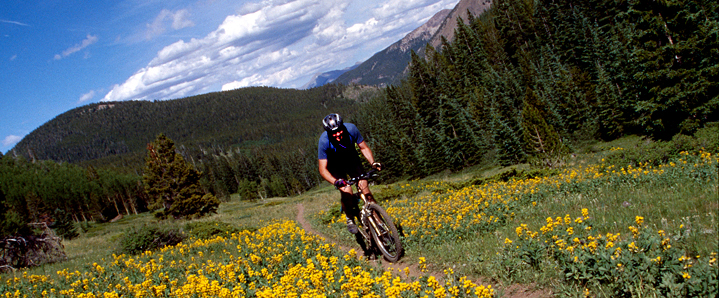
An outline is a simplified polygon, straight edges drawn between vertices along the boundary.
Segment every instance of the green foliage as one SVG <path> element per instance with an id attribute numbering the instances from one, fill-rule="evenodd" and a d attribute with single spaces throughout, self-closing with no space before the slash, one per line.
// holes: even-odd
<path id="1" fill-rule="evenodd" d="M 237 191 L 239 195 L 241 200 L 255 200 L 260 198 L 259 193 L 259 186 L 256 181 L 251 181 L 245 178 L 240 183 L 238 187 L 238 191 Z"/>
<path id="2" fill-rule="evenodd" d="M 109 170 L 96 170 L 67 163 L 58 163 L 50 161 L 41 161 L 31 162 L 8 155 L 0 158 L 0 193 L 5 194 L 0 202 L 0 212 L 5 221 L 14 223 L 49 222 L 53 220 L 55 210 L 60 209 L 66 212 L 62 219 L 69 226 L 72 222 L 91 220 L 104 221 L 121 213 L 136 213 L 144 210 L 145 198 L 138 183 L 139 177 L 135 175 L 122 174 Z"/>
<path id="3" fill-rule="evenodd" d="M 144 225 L 140 227 L 133 226 L 129 228 L 124 232 L 122 237 L 119 241 L 119 245 L 117 249 L 117 254 L 125 254 L 134 255 L 142 253 L 146 251 L 155 251 L 167 246 L 175 245 L 183 241 L 186 237 L 178 228 L 168 226 Z"/>
<path id="4" fill-rule="evenodd" d="M 271 175 L 270 181 L 266 187 L 266 191 L 269 197 L 282 197 L 287 196 L 288 192 L 287 193 L 287 188 L 284 183 L 284 179 L 278 174 Z"/>
<path id="5" fill-rule="evenodd" d="M 707 297 L 719 290 L 719 269 L 716 265 L 717 252 L 707 256 L 697 256 L 679 247 L 687 238 L 689 230 L 666 231 L 653 229 L 643 224 L 644 217 L 636 216 L 636 226 L 629 226 L 630 236 L 620 237 L 620 233 L 608 233 L 604 235 L 592 232 L 593 220 L 585 209 L 582 216 L 575 219 L 570 217 L 547 218 L 547 224 L 536 232 L 529 230 L 526 225 L 517 227 L 516 232 L 518 237 L 516 241 L 506 240 L 502 256 L 498 260 L 509 274 L 516 273 L 516 268 L 527 266 L 537 269 L 540 263 L 550 258 L 564 274 L 564 279 L 571 283 L 575 283 L 584 288 L 595 288 L 600 286 L 614 296 L 660 295 L 666 297 Z"/>
<path id="6" fill-rule="evenodd" d="M 624 165 L 628 164 L 635 166 L 642 164 L 647 164 L 656 165 L 667 162 L 672 159 L 679 157 L 682 152 L 695 152 L 702 149 L 709 150 L 716 150 L 719 146 L 719 125 L 713 124 L 707 127 L 700 129 L 692 136 L 680 134 L 675 135 L 670 141 L 654 141 L 646 139 L 632 147 L 624 148 L 615 148 L 605 157 L 605 161 L 610 164 L 619 165 Z"/>
<path id="7" fill-rule="evenodd" d="M 321 223 L 325 225 L 332 223 L 334 219 L 339 217 L 343 214 L 341 206 L 341 204 L 337 203 L 338 204 L 333 204 L 328 210 L 327 212 L 324 212 L 318 215 L 321 217 L 319 218 Z"/>
<path id="8" fill-rule="evenodd" d="M 70 214 L 61 209 L 56 209 L 53 215 L 54 223 L 49 227 L 55 230 L 57 234 L 65 239 L 69 240 L 79 236 L 79 234 L 75 227 L 74 222 Z"/>
<path id="9" fill-rule="evenodd" d="M 217 208 L 221 202 L 212 194 L 203 194 L 195 193 L 186 197 L 182 197 L 175 201 L 170 208 L 163 211 L 161 218 L 168 216 L 172 216 L 174 218 L 189 218 L 187 219 L 198 218 L 212 214 L 217 213 Z"/>
<path id="10" fill-rule="evenodd" d="M 202 221 L 198 222 L 193 222 L 187 223 L 184 227 L 185 233 L 189 236 L 199 239 L 210 239 L 219 236 L 228 237 L 232 234 L 241 231 L 240 229 L 228 223 L 221 222 L 217 221 Z"/>
<path id="11" fill-rule="evenodd" d="M 16 212 L 12 210 L 8 210 L 0 214 L 0 235 L 3 236 L 30 235 L 31 231 L 28 226 L 25 218 L 21 216 Z"/>
<path id="12" fill-rule="evenodd" d="M 29 147 L 34 151 L 37 159 L 73 162 L 101 159 L 105 157 L 116 156 L 112 159 L 99 161 L 94 165 L 99 168 L 105 163 L 110 162 L 119 167 L 131 166 L 130 170 L 139 170 L 147 143 L 162 132 L 181 145 L 178 149 L 196 156 L 205 148 L 228 148 L 232 146 L 241 146 L 246 142 L 280 143 L 286 141 L 296 141 L 308 137 L 315 138 L 321 127 L 318 123 L 330 110 L 349 115 L 347 107 L 352 106 L 353 101 L 340 98 L 344 86 L 328 85 L 306 90 L 283 89 L 268 87 L 250 87 L 230 91 L 209 93 L 180 99 L 163 101 L 130 101 L 92 104 L 76 108 L 58 116 L 26 136 L 13 150 L 18 154 L 25 155 Z"/>
<path id="13" fill-rule="evenodd" d="M 159 134 L 154 143 L 148 145 L 148 150 L 143 180 L 146 192 L 151 200 L 150 208 L 157 209 L 164 208 L 159 212 L 155 213 L 158 218 L 165 218 L 169 216 L 175 218 L 198 218 L 215 212 L 220 202 L 214 195 L 205 193 L 201 190 L 199 181 L 201 173 L 194 169 L 175 150 L 174 142 L 163 134 Z"/>
<path id="14" fill-rule="evenodd" d="M 378 149 L 386 164 L 398 167 L 407 175 L 416 177 L 484 162 L 508 165 L 529 161 L 535 165 L 556 166 L 566 162 L 560 157 L 577 143 L 596 137 L 611 140 L 627 134 L 636 134 L 669 141 L 677 133 L 691 134 L 718 119 L 719 93 L 717 60 L 719 49 L 716 38 L 719 26 L 716 3 L 705 0 L 651 3 L 641 1 L 619 2 L 532 1 L 494 0 L 491 10 L 476 18 L 470 16 L 470 24 L 458 26 L 452 43 L 445 40 L 440 50 L 427 49 L 425 58 L 412 53 L 407 82 L 387 88 L 384 98 L 364 107 L 357 122 L 367 125 L 365 132 L 371 142 L 387 146 L 388 150 Z"/>

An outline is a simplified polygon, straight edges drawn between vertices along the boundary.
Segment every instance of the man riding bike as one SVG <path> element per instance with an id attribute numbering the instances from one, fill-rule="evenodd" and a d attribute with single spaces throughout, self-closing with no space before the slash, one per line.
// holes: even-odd
<path id="1" fill-rule="evenodd" d="M 324 179 L 335 186 L 341 192 L 341 205 L 346 217 L 348 231 L 353 234 L 358 233 L 358 229 L 352 218 L 358 214 L 357 200 L 353 198 L 351 186 L 347 184 L 345 179 L 361 175 L 364 171 L 355 144 L 359 147 L 360 151 L 374 169 L 381 170 L 381 164 L 375 162 L 372 152 L 355 125 L 351 123 L 343 123 L 341 116 L 335 113 L 326 116 L 323 120 L 323 126 L 325 130 L 319 138 L 318 149 L 319 172 Z M 375 202 L 366 180 L 361 180 L 358 185 L 369 202 Z"/>

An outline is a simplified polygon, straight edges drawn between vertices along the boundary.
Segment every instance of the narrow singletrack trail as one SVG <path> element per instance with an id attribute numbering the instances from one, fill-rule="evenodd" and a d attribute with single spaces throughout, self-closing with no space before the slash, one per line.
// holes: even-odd
<path id="1" fill-rule="evenodd" d="M 301 203 L 297 203 L 297 216 L 296 220 L 306 232 L 319 236 L 325 239 L 326 242 L 335 244 L 340 249 L 345 252 L 347 252 L 353 249 L 358 252 L 358 256 L 361 255 L 361 249 L 358 247 L 351 247 L 342 245 L 333 239 L 315 230 L 307 220 L 304 215 L 304 205 Z M 396 263 L 391 263 L 384 260 L 379 255 L 377 260 L 370 260 L 370 262 L 374 262 L 375 265 L 381 265 L 382 268 L 386 270 L 390 268 L 395 272 L 399 271 L 403 271 L 408 267 L 410 271 L 410 277 L 419 277 L 421 276 L 418 264 L 410 262 L 402 258 Z"/>
<path id="2" fill-rule="evenodd" d="M 419 264 L 403 257 L 396 263 L 390 263 L 384 260 L 379 256 L 377 260 L 369 260 L 386 271 L 391 268 L 393 272 L 398 273 L 403 279 L 408 277 L 404 275 L 405 268 L 409 268 L 409 278 L 413 277 L 418 278 L 426 274 L 419 271 Z M 501 297 L 510 298 L 537 298 L 552 297 L 552 291 L 548 290 L 532 290 L 529 286 L 523 285 L 511 285 L 504 288 Z M 351 247 L 342 245 L 333 239 L 319 232 L 312 227 L 305 217 L 305 210 L 304 206 L 301 202 L 297 204 L 297 215 L 296 220 L 304 230 L 308 233 L 319 236 L 329 243 L 334 244 L 343 251 L 347 252 L 354 248 L 357 252 L 362 250 L 358 247 Z M 441 279 L 444 274 L 441 272 L 428 272 L 427 274 L 435 276 L 435 278 Z M 495 294 L 499 289 L 495 285 L 491 285 L 495 290 Z M 479 284 L 486 284 L 478 280 Z"/>

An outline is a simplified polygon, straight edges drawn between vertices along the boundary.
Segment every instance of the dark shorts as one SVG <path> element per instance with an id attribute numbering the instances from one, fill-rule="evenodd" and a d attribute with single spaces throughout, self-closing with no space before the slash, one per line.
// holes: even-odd
<path id="1" fill-rule="evenodd" d="M 328 169 L 331 174 L 336 178 L 346 179 L 356 177 L 366 172 L 364 170 L 360 163 L 344 163 L 346 164 L 328 165 Z"/>

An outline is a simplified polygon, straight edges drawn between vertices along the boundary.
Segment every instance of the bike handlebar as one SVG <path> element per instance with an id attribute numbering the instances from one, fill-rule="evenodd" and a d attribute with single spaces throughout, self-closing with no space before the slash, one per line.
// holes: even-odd
<path id="1" fill-rule="evenodd" d="M 368 180 L 370 179 L 378 176 L 378 174 L 376 174 L 377 170 L 375 169 L 371 169 L 371 170 L 367 172 L 356 177 L 350 178 L 347 182 L 348 185 L 353 185 L 357 183 L 358 181 L 363 180 Z"/>

